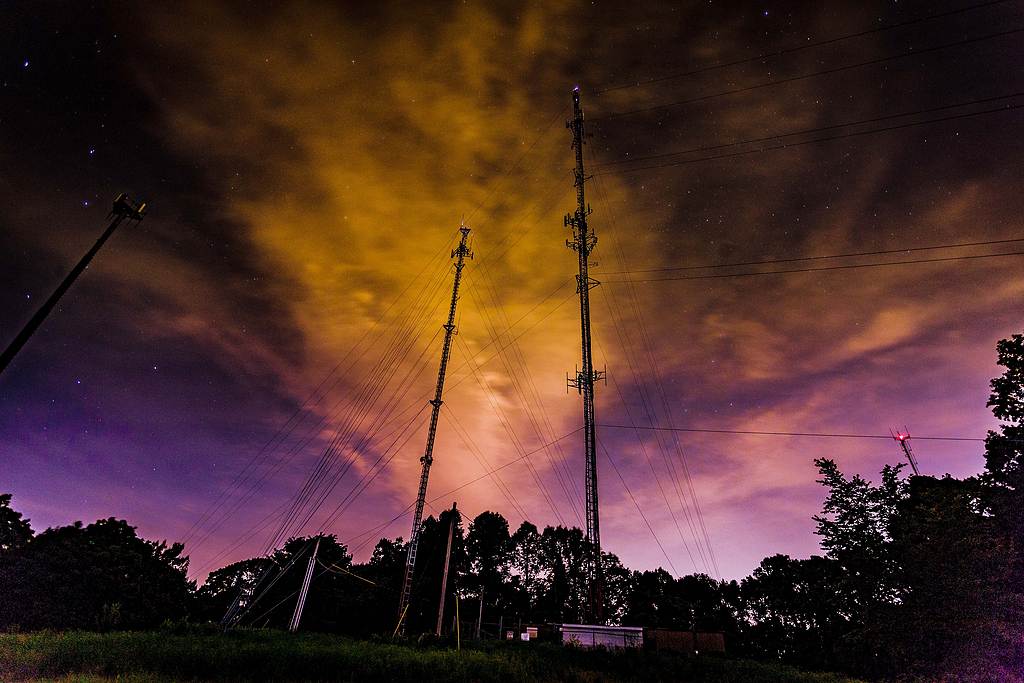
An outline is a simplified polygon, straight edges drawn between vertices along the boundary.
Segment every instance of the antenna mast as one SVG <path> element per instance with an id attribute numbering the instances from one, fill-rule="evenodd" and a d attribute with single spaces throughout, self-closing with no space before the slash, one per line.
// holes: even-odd
<path id="1" fill-rule="evenodd" d="M 452 251 L 451 256 L 457 257 L 453 290 L 447 322 L 443 327 L 446 331 L 434 399 L 430 401 L 432 410 L 425 453 L 421 458 L 422 468 L 407 556 L 407 563 L 398 615 L 398 623 L 397 632 L 404 633 L 404 617 L 409 606 L 413 575 L 420 532 L 429 472 L 432 461 L 432 453 L 440 408 L 443 402 L 441 398 L 447 364 L 449 359 L 452 337 L 455 330 L 455 315 L 460 281 L 466 258 L 472 259 L 473 255 L 466 244 L 470 229 L 463 224 L 460 230 L 462 236 L 458 248 Z"/>
<path id="2" fill-rule="evenodd" d="M 591 545 L 589 576 L 590 584 L 587 622 L 603 624 L 602 573 L 596 456 L 596 435 L 593 392 L 595 381 L 606 378 L 605 371 L 593 371 L 589 290 L 601 283 L 588 276 L 588 258 L 596 243 L 596 236 L 588 229 L 586 217 L 593 212 L 585 202 L 584 185 L 588 178 L 584 173 L 582 148 L 586 137 L 583 122 L 584 117 L 579 104 L 579 86 L 573 90 L 574 119 L 565 123 L 572 131 L 576 162 L 575 171 L 575 186 L 577 190 L 577 208 L 575 213 L 565 215 L 565 226 L 573 228 L 573 240 L 566 240 L 566 246 L 577 252 L 579 257 L 578 292 L 580 298 L 582 346 L 582 369 L 578 371 L 575 379 L 568 380 L 567 385 L 576 389 L 583 396 L 586 473 L 586 495 L 587 537 Z"/>
<path id="3" fill-rule="evenodd" d="M 137 207 L 126 194 L 122 193 L 115 201 L 107 219 L 114 219 L 95 244 L 72 270 L 57 289 L 29 321 L 18 335 L 0 356 L 0 372 L 2 372 L 41 324 L 78 277 L 86 268 L 92 259 L 123 220 L 127 219 L 141 222 L 145 215 L 145 203 Z"/>

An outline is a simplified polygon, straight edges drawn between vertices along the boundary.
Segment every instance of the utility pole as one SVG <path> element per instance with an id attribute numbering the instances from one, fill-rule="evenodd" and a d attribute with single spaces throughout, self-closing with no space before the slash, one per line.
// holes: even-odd
<path id="1" fill-rule="evenodd" d="M 421 458 L 422 468 L 407 556 L 407 563 L 399 608 L 396 632 L 404 634 L 405 616 L 410 603 L 411 589 L 418 545 L 429 472 L 432 461 L 432 453 L 440 407 L 443 403 L 442 394 L 446 368 L 449 358 L 452 338 L 455 327 L 455 315 L 460 281 L 466 258 L 472 259 L 473 255 L 466 244 L 470 229 L 463 225 L 459 228 L 462 235 L 458 248 L 452 251 L 451 256 L 456 258 L 454 284 L 447 323 L 443 326 L 446 331 L 434 399 L 430 401 L 432 408 L 425 453 Z"/>
<path id="2" fill-rule="evenodd" d="M 113 219 L 109 226 L 92 248 L 72 270 L 57 289 L 30 320 L 2 354 L 0 354 L 0 374 L 3 371 L 52 310 L 78 277 L 86 268 L 95 255 L 118 226 L 125 219 L 141 221 L 145 215 L 145 204 L 135 207 L 127 195 L 122 193 L 115 201 L 107 220 Z"/>
<path id="3" fill-rule="evenodd" d="M 601 563 L 601 555 L 596 454 L 596 435 L 593 392 L 595 381 L 606 378 L 606 372 L 593 370 L 589 291 L 600 283 L 588 276 L 588 258 L 596 243 L 596 236 L 588 229 L 586 217 L 593 212 L 585 202 L 584 185 L 588 178 L 584 173 L 582 148 L 586 137 L 583 122 L 584 117 L 579 104 L 579 86 L 573 90 L 574 119 L 565 123 L 572 131 L 576 162 L 575 169 L 575 186 L 577 190 L 577 208 L 575 213 L 565 215 L 565 226 L 573 228 L 573 240 L 566 240 L 567 246 L 577 252 L 579 257 L 578 292 L 580 300 L 582 345 L 582 370 L 577 371 L 577 378 L 566 381 L 569 387 L 576 388 L 583 397 L 586 476 L 586 510 L 587 534 L 592 554 L 589 560 L 589 592 L 587 621 L 596 624 L 603 623 L 603 602 L 602 595 L 603 573 Z"/>
<path id="4" fill-rule="evenodd" d="M 296 608 L 289 626 L 289 631 L 293 632 L 297 630 L 301 618 L 309 588 L 321 538 L 318 537 L 313 553 L 309 561 L 300 593 Z"/>
<path id="5" fill-rule="evenodd" d="M 450 529 L 442 581 L 436 635 L 440 638 L 442 630 L 442 622 L 445 603 L 446 593 L 452 548 L 456 515 L 456 505 L 453 501 L 453 507 L 451 511 Z"/>
<path id="6" fill-rule="evenodd" d="M 899 432 L 894 433 L 890 430 L 893 437 L 901 446 L 907 459 L 911 466 L 915 476 L 920 476 L 920 474 L 916 460 L 909 443 L 911 436 L 907 428 L 907 433 L 903 434 Z"/>

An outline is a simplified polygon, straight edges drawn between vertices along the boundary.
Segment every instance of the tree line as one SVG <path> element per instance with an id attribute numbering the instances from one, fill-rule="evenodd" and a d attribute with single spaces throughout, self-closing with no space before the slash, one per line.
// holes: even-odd
<path id="1" fill-rule="evenodd" d="M 884 467 L 877 484 L 842 473 L 831 458 L 814 461 L 828 494 L 816 524 L 823 554 L 803 559 L 772 555 L 741 581 L 723 581 L 703 574 L 675 577 L 665 570 L 629 571 L 614 554 L 603 553 L 605 613 L 613 624 L 725 633 L 730 655 L 779 660 L 810 668 L 840 670 L 869 678 L 930 677 L 936 680 L 1020 681 L 1024 662 L 1024 335 L 1015 335 L 998 343 L 998 362 L 1006 371 L 993 381 L 989 405 L 1002 425 L 986 437 L 986 467 L 979 476 L 967 478 L 906 476 L 901 465 Z M 313 546 L 318 542 L 312 585 L 302 620 L 302 629 L 362 637 L 394 631 L 408 547 L 402 538 L 380 540 L 368 561 L 359 564 L 333 535 L 291 538 L 268 558 L 250 558 L 213 571 L 201 588 L 188 581 L 183 546 L 142 540 L 126 521 L 109 518 L 84 527 L 81 522 L 35 534 L 6 494 L 0 500 L 0 629 L 148 629 L 169 620 L 220 621 L 232 608 L 244 626 L 283 628 L 288 624 Z M 480 622 L 484 633 L 496 636 L 498 623 L 579 623 L 586 607 L 588 542 L 581 529 L 549 526 L 541 530 L 526 520 L 513 532 L 504 516 L 487 510 L 466 523 L 454 508 L 423 521 L 411 604 L 405 616 L 408 634 L 435 630 L 449 529 L 454 529 L 443 624 Z"/>

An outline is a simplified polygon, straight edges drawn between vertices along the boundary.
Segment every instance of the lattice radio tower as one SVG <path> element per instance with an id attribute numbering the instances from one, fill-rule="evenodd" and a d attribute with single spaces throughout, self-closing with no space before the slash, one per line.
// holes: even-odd
<path id="1" fill-rule="evenodd" d="M 430 401 L 432 408 L 425 453 L 421 458 L 422 468 L 407 556 L 407 563 L 400 602 L 396 632 L 404 633 L 406 612 L 409 606 L 415 564 L 429 472 L 432 461 L 432 453 L 439 413 L 442 402 L 442 394 L 446 369 L 450 354 L 452 337 L 456 328 L 455 317 L 460 281 L 466 258 L 472 259 L 473 255 L 466 244 L 470 229 L 463 225 L 460 229 L 462 236 L 458 248 L 452 251 L 451 256 L 456 258 L 454 284 L 447 322 L 443 327 L 446 331 L 434 399 Z"/>
<path id="2" fill-rule="evenodd" d="M 588 258 L 596 243 L 596 237 L 588 228 L 586 217 L 593 212 L 585 202 L 584 185 L 588 178 L 584 173 L 582 148 L 586 137 L 583 122 L 584 117 L 579 104 L 579 87 L 573 90 L 574 119 L 565 123 L 572 131 L 576 161 L 575 172 L 575 186 L 577 190 L 577 208 L 575 213 L 565 215 L 565 226 L 573 228 L 573 240 L 566 240 L 567 246 L 577 252 L 579 257 L 578 292 L 580 300 L 582 344 L 582 369 L 577 371 L 575 379 L 568 379 L 568 385 L 577 389 L 583 397 L 586 474 L 586 495 L 587 537 L 591 545 L 591 556 L 589 560 L 589 593 L 587 621 L 596 624 L 603 623 L 603 573 L 601 563 L 601 553 L 596 456 L 596 436 L 594 406 L 594 383 L 606 377 L 606 371 L 595 371 L 593 367 L 589 297 L 589 290 L 601 283 L 588 276 Z"/>
<path id="3" fill-rule="evenodd" d="M 900 445 L 908 461 L 911 466 L 915 476 L 920 476 L 917 461 L 909 442 L 911 436 L 908 428 L 906 434 L 901 433 L 898 431 L 894 433 L 890 430 L 893 437 Z"/>

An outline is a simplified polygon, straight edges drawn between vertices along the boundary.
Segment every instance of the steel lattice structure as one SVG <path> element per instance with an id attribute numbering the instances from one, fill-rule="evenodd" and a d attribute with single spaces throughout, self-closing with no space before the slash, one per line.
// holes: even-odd
<path id="1" fill-rule="evenodd" d="M 432 454 L 440 408 L 442 404 L 442 394 L 446 369 L 450 354 L 452 337 L 456 327 L 455 318 L 459 287 L 466 257 L 472 260 L 473 256 L 466 243 L 471 230 L 463 225 L 460 229 L 462 236 L 458 248 L 452 251 L 451 257 L 457 257 L 453 289 L 447 322 L 443 327 L 446 331 L 434 399 L 430 401 L 432 410 L 425 453 L 421 458 L 422 468 L 407 556 L 407 563 L 398 615 L 398 625 L 395 632 L 404 632 L 405 622 L 405 615 L 409 605 L 415 564 L 429 473 L 433 458 Z"/>
<path id="2" fill-rule="evenodd" d="M 575 154 L 575 185 L 577 192 L 577 210 L 565 216 L 565 225 L 573 228 L 573 240 L 566 240 L 567 246 L 577 252 L 579 257 L 578 292 L 580 300 L 582 349 L 582 369 L 576 372 L 576 378 L 568 381 L 569 386 L 576 388 L 583 397 L 586 474 L 586 512 L 587 538 L 592 547 L 588 570 L 590 583 L 587 622 L 598 624 L 603 623 L 603 578 L 601 555 L 596 448 L 596 434 L 594 404 L 594 386 L 596 381 L 605 378 L 606 372 L 593 369 L 589 290 L 601 283 L 588 276 L 589 256 L 597 241 L 596 236 L 589 230 L 586 219 L 592 212 L 585 202 L 584 187 L 586 179 L 583 163 L 583 148 L 585 137 L 583 115 L 579 102 L 579 87 L 573 90 L 574 119 L 566 122 L 566 127 L 572 129 Z"/>

